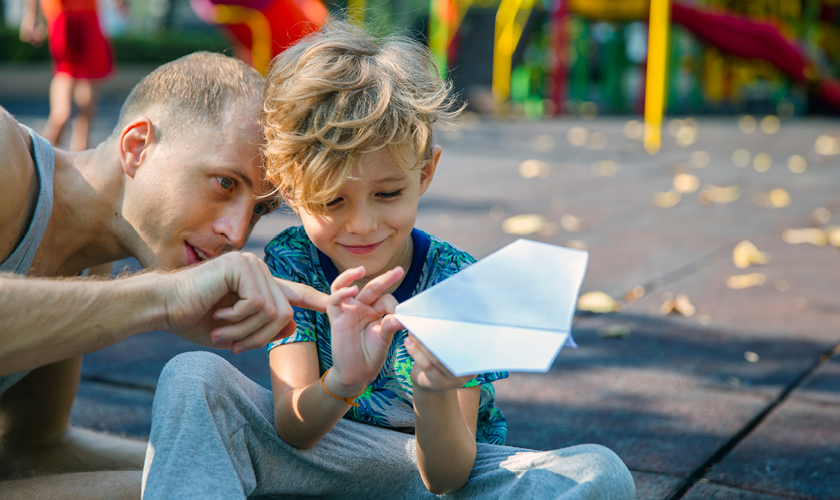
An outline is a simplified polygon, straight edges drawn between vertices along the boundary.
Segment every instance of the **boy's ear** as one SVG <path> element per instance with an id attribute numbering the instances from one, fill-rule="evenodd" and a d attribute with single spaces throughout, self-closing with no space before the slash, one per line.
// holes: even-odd
<path id="1" fill-rule="evenodd" d="M 420 195 L 423 195 L 429 186 L 434 176 L 438 162 L 442 153 L 442 147 L 439 145 L 433 145 L 432 158 L 424 167 L 421 173 L 420 190 Z"/>
<path id="2" fill-rule="evenodd" d="M 147 117 L 143 116 L 129 123 L 123 130 L 120 136 L 119 145 L 119 157 L 122 168 L 126 174 L 133 178 L 137 170 L 146 158 L 151 146 L 157 144 L 156 129 L 154 123 Z"/>

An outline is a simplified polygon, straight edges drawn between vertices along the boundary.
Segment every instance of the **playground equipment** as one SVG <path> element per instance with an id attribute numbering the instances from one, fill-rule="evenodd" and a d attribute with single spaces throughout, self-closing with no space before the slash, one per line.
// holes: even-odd
<path id="1" fill-rule="evenodd" d="M 676 112 L 736 111 L 755 86 L 769 87 L 771 106 L 783 102 L 790 108 L 795 100 L 801 109 L 805 105 L 804 89 L 840 110 L 840 87 L 813 63 L 812 54 L 822 50 L 829 58 L 833 70 L 840 61 L 840 8 L 834 0 L 803 2 L 797 0 L 740 2 L 727 0 L 702 1 L 692 7 L 675 3 L 665 17 L 657 14 L 658 0 L 557 0 L 550 4 L 529 0 L 499 0 L 496 12 L 496 34 L 494 46 L 493 95 L 500 109 L 504 110 L 510 100 L 517 100 L 516 82 L 527 82 L 527 78 L 519 78 L 511 60 L 517 46 L 529 43 L 525 27 L 528 18 L 539 14 L 542 22 L 550 25 L 543 36 L 549 38 L 544 56 L 544 70 L 550 77 L 536 98 L 552 100 L 554 109 L 561 111 L 567 102 L 588 101 L 596 91 L 606 111 L 622 112 L 640 108 L 626 106 L 627 101 L 637 101 L 647 108 L 651 96 L 644 100 L 641 92 L 630 97 L 622 88 L 629 72 L 635 80 L 651 83 L 655 74 L 657 81 L 665 81 L 657 90 L 666 107 Z M 468 9 L 475 4 L 467 0 L 430 0 L 430 44 L 443 68 L 452 55 L 454 34 Z M 627 31 L 649 33 L 642 23 L 650 18 L 650 39 L 642 42 L 659 52 L 633 61 L 628 60 Z M 600 81 L 591 80 L 596 72 Z M 652 135 L 647 144 L 655 144 Z"/>
<path id="2" fill-rule="evenodd" d="M 326 20 L 328 12 L 325 6 L 318 0 L 190 0 L 191 7 L 199 18 L 210 24 L 218 25 L 227 31 L 238 43 L 238 56 L 264 74 L 272 58 L 307 34 L 320 28 Z"/>
<path id="3" fill-rule="evenodd" d="M 651 0 L 650 9 L 649 35 L 645 102 L 644 148 L 650 153 L 657 153 L 661 146 L 661 126 L 662 118 L 665 108 L 665 96 L 667 80 L 667 59 L 669 43 L 670 0 Z"/>

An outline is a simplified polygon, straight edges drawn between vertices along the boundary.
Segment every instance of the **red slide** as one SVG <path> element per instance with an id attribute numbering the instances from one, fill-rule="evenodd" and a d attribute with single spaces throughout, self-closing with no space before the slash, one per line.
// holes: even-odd
<path id="1" fill-rule="evenodd" d="M 672 4 L 672 20 L 690 31 L 700 39 L 726 53 L 745 58 L 761 59 L 769 62 L 795 81 L 812 83 L 815 87 L 817 95 L 833 107 L 840 109 L 840 82 L 830 77 L 821 76 L 816 65 L 810 61 L 794 43 L 783 36 L 775 26 L 730 14 L 722 14 L 706 12 L 679 4 Z"/>

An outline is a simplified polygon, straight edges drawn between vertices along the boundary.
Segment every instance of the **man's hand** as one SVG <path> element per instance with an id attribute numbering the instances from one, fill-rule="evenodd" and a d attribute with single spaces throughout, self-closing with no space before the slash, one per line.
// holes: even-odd
<path id="1" fill-rule="evenodd" d="M 164 329 L 200 345 L 219 348 L 230 348 L 235 354 L 265 346 L 269 342 L 291 335 L 296 330 L 291 305 L 322 311 L 326 310 L 328 296 L 307 286 L 274 278 L 264 262 L 252 254 L 231 252 L 192 268 L 161 277 L 167 281 L 163 288 L 165 310 Z"/>

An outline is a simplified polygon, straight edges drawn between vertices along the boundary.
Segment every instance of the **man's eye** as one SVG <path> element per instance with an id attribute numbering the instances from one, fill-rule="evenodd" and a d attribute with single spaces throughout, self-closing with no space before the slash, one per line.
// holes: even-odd
<path id="1" fill-rule="evenodd" d="M 403 191 L 402 189 L 396 191 L 379 193 L 379 196 L 385 198 L 393 198 L 397 197 L 401 195 Z"/>
<path id="2" fill-rule="evenodd" d="M 254 208 L 254 213 L 259 216 L 264 215 L 268 210 L 266 206 L 262 204 L 256 204 Z"/>
<path id="3" fill-rule="evenodd" d="M 233 186 L 233 182 L 230 178 L 222 177 L 216 177 L 216 178 L 220 184 L 225 190 L 229 189 Z"/>

